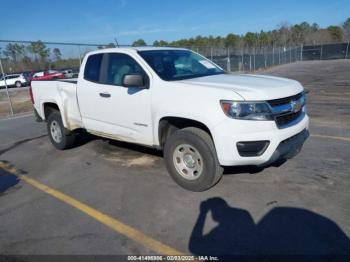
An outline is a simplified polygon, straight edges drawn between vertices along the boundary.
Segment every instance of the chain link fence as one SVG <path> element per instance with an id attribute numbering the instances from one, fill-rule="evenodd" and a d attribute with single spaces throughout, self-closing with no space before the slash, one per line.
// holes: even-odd
<path id="1" fill-rule="evenodd" d="M 267 68 L 273 66 L 300 61 L 302 56 L 302 46 L 297 47 L 271 47 L 249 48 L 235 48 L 213 47 L 190 47 L 188 48 L 205 56 L 229 72 L 249 72 Z"/>
<path id="2" fill-rule="evenodd" d="M 66 70 L 73 72 L 72 76 L 77 76 L 81 62 L 87 52 L 98 49 L 110 47 L 115 47 L 114 43 L 105 44 L 66 43 L 20 41 L 0 40 L 0 117 L 31 111 L 32 106 L 29 100 L 27 88 L 11 88 L 16 85 L 7 78 L 17 76 L 20 74 L 24 75 L 26 79 L 26 83 L 21 83 L 21 87 L 29 84 L 31 76 L 35 73 L 40 72 L 52 72 Z M 290 46 L 286 47 L 276 46 L 231 47 L 215 46 L 191 46 L 187 48 L 199 53 L 213 61 L 225 70 L 229 72 L 252 72 L 283 64 L 292 63 L 298 61 L 336 59 L 346 59 L 350 58 L 349 43 L 335 43 L 331 44 L 323 44 L 299 46 Z"/>
<path id="3" fill-rule="evenodd" d="M 349 42 L 347 43 L 326 44 L 316 45 L 311 45 L 305 46 L 303 47 L 302 58 L 303 61 L 310 60 L 319 60 L 340 59 L 346 59 L 350 58 L 349 49 Z"/>
<path id="4" fill-rule="evenodd" d="M 254 71 L 282 64 L 290 63 L 298 61 L 313 60 L 336 59 L 349 58 L 349 43 L 337 43 L 335 44 L 323 44 L 303 46 L 279 47 L 272 46 L 266 47 L 235 47 L 237 48 L 226 47 L 194 46 L 186 47 L 207 57 L 219 65 L 227 71 L 232 72 L 240 71 L 245 72 Z M 73 43 L 65 43 L 18 41 L 0 40 L 0 56 L 5 74 L 25 73 L 29 73 L 46 70 L 57 70 L 72 69 L 77 72 L 81 62 L 86 53 L 90 51 L 107 47 L 115 47 L 115 44 L 95 44 Z"/>

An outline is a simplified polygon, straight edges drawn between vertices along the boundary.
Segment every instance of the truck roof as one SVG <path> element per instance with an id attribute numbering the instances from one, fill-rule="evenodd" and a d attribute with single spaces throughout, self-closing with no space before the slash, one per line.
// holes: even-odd
<path id="1" fill-rule="evenodd" d="M 144 46 L 142 47 L 131 47 L 134 49 L 138 51 L 143 51 L 160 50 L 186 50 L 186 48 L 169 47 L 158 47 L 148 46 Z"/>
<path id="2" fill-rule="evenodd" d="M 127 51 L 143 51 L 162 50 L 189 50 L 185 48 L 167 47 L 159 47 L 147 46 L 143 46 L 141 47 L 121 47 L 109 48 L 92 51 L 91 53 L 103 53 L 107 51 L 116 51 L 120 52 Z"/>

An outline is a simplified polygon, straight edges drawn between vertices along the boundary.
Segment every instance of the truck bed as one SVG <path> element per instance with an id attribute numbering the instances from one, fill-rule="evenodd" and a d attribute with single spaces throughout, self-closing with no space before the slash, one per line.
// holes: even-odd
<path id="1" fill-rule="evenodd" d="M 34 101 L 34 107 L 38 114 L 44 120 L 46 119 L 45 112 L 45 106 L 49 103 L 53 103 L 57 104 L 62 115 L 63 113 L 65 117 L 62 117 L 63 123 L 67 129 L 72 130 L 83 127 L 82 125 L 81 116 L 79 109 L 77 97 L 77 79 L 68 79 L 66 80 L 36 81 L 32 81 L 31 85 Z"/>

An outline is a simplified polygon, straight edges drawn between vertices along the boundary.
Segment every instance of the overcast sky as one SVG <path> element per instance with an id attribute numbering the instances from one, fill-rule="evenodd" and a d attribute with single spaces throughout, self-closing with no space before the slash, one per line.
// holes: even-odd
<path id="1" fill-rule="evenodd" d="M 58 1 L 36 0 L 0 0 L 1 10 L 0 39 L 19 40 L 33 40 L 88 43 L 105 43 L 114 42 L 114 37 L 117 37 L 120 44 L 129 44 L 139 38 L 143 38 L 149 44 L 161 39 L 168 41 L 197 36 L 219 35 L 223 36 L 231 32 L 239 34 L 243 34 L 249 31 L 272 30 L 283 21 L 287 21 L 293 24 L 305 21 L 310 23 L 317 22 L 322 28 L 332 24 L 339 25 L 350 16 L 350 0 L 337 0 L 273 1 L 242 1 L 224 0 L 220 1 L 208 0 L 160 0 L 156 1 L 148 0 L 77 0 L 73 1 L 63 0 Z"/>

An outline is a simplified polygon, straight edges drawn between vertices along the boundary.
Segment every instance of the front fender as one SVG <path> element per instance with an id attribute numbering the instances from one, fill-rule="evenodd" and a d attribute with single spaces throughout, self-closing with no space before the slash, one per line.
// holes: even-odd
<path id="1" fill-rule="evenodd" d="M 191 114 L 189 114 L 188 110 L 187 112 L 183 111 L 183 112 L 176 110 L 178 111 L 173 111 L 167 110 L 169 111 L 159 111 L 162 112 L 155 115 L 153 126 L 153 140 L 155 145 L 160 145 L 159 136 L 159 124 L 162 118 L 163 119 L 169 117 L 174 117 L 186 119 L 195 121 L 199 122 L 205 126 L 210 130 L 212 130 L 214 126 L 218 124 L 221 120 L 219 117 L 211 117 L 208 115 L 198 112 L 191 112 Z"/>

